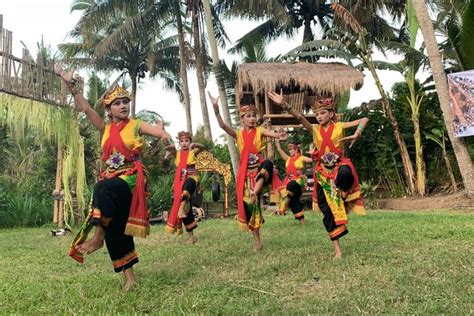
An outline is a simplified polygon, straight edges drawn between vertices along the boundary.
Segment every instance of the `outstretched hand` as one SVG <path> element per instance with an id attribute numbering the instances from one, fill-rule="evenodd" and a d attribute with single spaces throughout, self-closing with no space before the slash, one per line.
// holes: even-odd
<path id="1" fill-rule="evenodd" d="M 60 76 L 62 80 L 63 80 L 67 83 L 71 82 L 73 78 L 74 74 L 74 70 L 71 70 L 67 72 L 65 72 L 61 65 L 58 63 L 57 62 L 54 66 L 54 68 L 56 75 Z"/>
<path id="2" fill-rule="evenodd" d="M 214 111 L 219 111 L 218 101 L 220 97 L 214 98 L 216 97 L 213 97 L 209 91 L 207 91 L 209 98 L 214 109 Z"/>
<path id="3" fill-rule="evenodd" d="M 284 131 L 280 131 L 276 134 L 279 136 L 275 139 L 278 141 L 279 140 L 287 140 L 288 138 L 288 134 Z"/>
<path id="4" fill-rule="evenodd" d="M 349 147 L 350 149 L 356 141 L 360 138 L 361 134 L 356 132 L 353 135 L 347 136 L 339 140 L 338 143 L 343 143 L 350 142 Z"/>
<path id="5" fill-rule="evenodd" d="M 281 88 L 280 93 L 281 94 L 279 94 L 274 91 L 272 91 L 268 92 L 268 95 L 271 100 L 276 104 L 283 108 L 287 107 L 286 106 L 285 101 L 284 103 L 283 92 Z"/>

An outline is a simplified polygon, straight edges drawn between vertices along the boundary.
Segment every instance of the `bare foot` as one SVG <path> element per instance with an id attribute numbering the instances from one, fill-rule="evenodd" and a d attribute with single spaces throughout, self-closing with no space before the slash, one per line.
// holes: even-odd
<path id="1" fill-rule="evenodd" d="M 186 206 L 186 202 L 182 203 L 181 202 L 178 212 L 178 217 L 182 219 L 187 217 L 186 211 L 185 210 Z"/>
<path id="2" fill-rule="evenodd" d="M 196 243 L 197 242 L 197 238 L 194 236 L 190 237 L 186 240 L 187 245 L 188 244 L 191 245 Z"/>
<path id="3" fill-rule="evenodd" d="M 254 252 L 260 252 L 261 251 L 263 247 L 262 244 L 257 244 L 254 249 Z"/>
<path id="4" fill-rule="evenodd" d="M 305 225 L 305 220 L 304 219 L 300 219 L 299 221 L 301 225 Z"/>
<path id="5" fill-rule="evenodd" d="M 130 291 L 136 286 L 136 282 L 133 278 L 133 280 L 127 279 L 124 285 L 123 289 L 128 292 L 129 291 Z"/>
<path id="6" fill-rule="evenodd" d="M 344 200 L 348 197 L 349 193 L 348 191 L 341 191 L 341 198 Z"/>
<path id="7" fill-rule="evenodd" d="M 104 243 L 104 241 L 100 239 L 93 238 L 76 247 L 77 251 L 82 254 L 89 254 L 103 247 Z"/>
<path id="8" fill-rule="evenodd" d="M 342 252 L 338 251 L 336 251 L 334 255 L 334 258 L 337 259 L 342 259 L 343 255 L 342 256 Z"/>

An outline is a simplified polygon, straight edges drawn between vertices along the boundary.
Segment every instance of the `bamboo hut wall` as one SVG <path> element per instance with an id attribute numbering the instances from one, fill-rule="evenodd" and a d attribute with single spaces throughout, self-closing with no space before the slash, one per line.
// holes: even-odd
<path id="1" fill-rule="evenodd" d="M 3 27 L 3 15 L 0 14 L 0 92 L 4 92 L 9 94 L 31 99 L 38 101 L 61 106 L 69 105 L 65 94 L 67 89 L 61 89 L 62 83 L 60 79 L 55 75 L 52 62 L 47 64 L 40 54 L 37 55 L 36 61 L 34 61 L 29 52 L 23 48 L 22 58 L 13 56 L 13 33 Z"/>

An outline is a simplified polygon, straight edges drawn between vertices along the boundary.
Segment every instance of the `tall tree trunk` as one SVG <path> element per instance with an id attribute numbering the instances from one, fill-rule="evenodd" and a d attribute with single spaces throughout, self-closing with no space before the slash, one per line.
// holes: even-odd
<path id="1" fill-rule="evenodd" d="M 204 135 L 207 139 L 212 140 L 211 125 L 210 126 L 209 114 L 206 101 L 205 89 L 204 70 L 204 58 L 201 45 L 201 39 L 199 29 L 200 23 L 199 25 L 198 5 L 199 1 L 193 0 L 192 11 L 193 28 L 194 48 L 194 52 L 196 60 L 196 71 L 199 89 L 200 103 L 202 111 L 204 130 Z"/>
<path id="2" fill-rule="evenodd" d="M 192 124 L 190 98 L 188 82 L 187 77 L 187 71 L 186 67 L 187 65 L 187 61 L 185 49 L 185 45 L 183 29 L 182 21 L 181 16 L 181 0 L 176 0 L 175 6 L 177 27 L 178 35 L 179 47 L 180 69 L 180 77 L 182 81 L 183 85 L 184 107 L 186 119 L 186 130 L 192 133 Z"/>
<path id="3" fill-rule="evenodd" d="M 131 98 L 132 96 L 131 113 L 131 117 L 135 118 L 136 107 L 137 103 L 136 99 L 137 89 L 137 75 L 132 73 L 130 73 L 130 76 L 132 85 Z"/>
<path id="4" fill-rule="evenodd" d="M 217 44 L 213 27 L 212 20 L 211 10 L 209 0 L 202 0 L 205 16 L 206 27 L 213 61 L 213 69 L 216 79 L 218 85 L 221 102 L 221 109 L 223 114 L 223 118 L 226 124 L 232 127 L 232 123 L 227 101 L 226 94 L 224 86 L 223 79 L 220 68 L 220 63 L 218 53 Z M 237 153 L 234 138 L 227 134 L 226 134 L 230 156 L 231 158 L 234 175 L 236 178 L 239 163 L 239 159 Z"/>
<path id="5" fill-rule="evenodd" d="M 409 90 L 409 97 L 407 97 L 408 101 L 411 111 L 411 118 L 413 123 L 414 129 L 414 134 L 413 134 L 415 145 L 415 153 L 416 175 L 416 185 L 417 193 L 424 197 L 426 190 L 425 163 L 423 157 L 423 149 L 421 139 L 421 132 L 419 120 L 419 111 L 423 96 L 417 96 L 417 93 L 415 89 L 415 70 L 413 66 L 410 66 L 409 70 L 404 76 L 408 86 Z"/>
<path id="6" fill-rule="evenodd" d="M 314 40 L 313 35 L 311 28 L 311 23 L 312 19 L 308 17 L 307 17 L 304 22 L 304 27 L 303 40 L 303 44 Z"/>
<path id="7" fill-rule="evenodd" d="M 441 108 L 448 133 L 458 164 L 466 192 L 469 197 L 474 197 L 474 167 L 472 162 L 466 145 L 462 138 L 458 138 L 454 137 L 452 122 L 453 119 L 450 111 L 448 89 L 447 79 L 445 74 L 441 56 L 436 39 L 433 26 L 424 0 L 412 0 L 412 2 L 424 39 L 434 79 Z"/>
<path id="8" fill-rule="evenodd" d="M 382 98 L 382 103 L 385 113 L 387 116 L 394 132 L 394 136 L 399 148 L 402 161 L 403 168 L 409 191 L 412 195 L 416 192 L 415 185 L 415 176 L 413 166 L 411 161 L 409 155 L 406 145 L 398 127 L 398 123 L 392 111 L 390 103 L 387 95 L 383 87 L 373 64 L 372 59 L 370 53 L 367 53 L 367 55 L 363 57 L 364 61 L 367 65 L 373 77 L 379 92 Z"/>

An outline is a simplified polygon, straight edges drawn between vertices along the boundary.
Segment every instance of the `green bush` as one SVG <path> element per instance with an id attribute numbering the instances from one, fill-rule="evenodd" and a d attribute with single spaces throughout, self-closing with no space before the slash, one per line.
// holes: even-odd
<path id="1" fill-rule="evenodd" d="M 15 227 L 27 227 L 40 226 L 48 223 L 52 221 L 53 200 L 50 196 L 42 197 L 38 195 L 23 191 L 15 184 L 9 181 L 4 178 L 0 178 L 0 228 Z"/>

